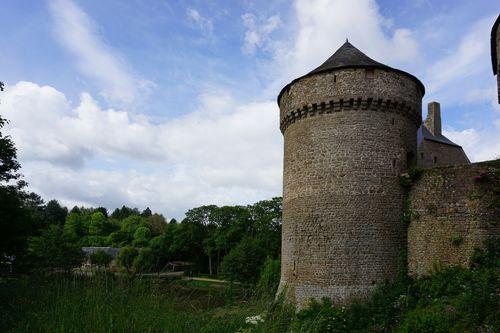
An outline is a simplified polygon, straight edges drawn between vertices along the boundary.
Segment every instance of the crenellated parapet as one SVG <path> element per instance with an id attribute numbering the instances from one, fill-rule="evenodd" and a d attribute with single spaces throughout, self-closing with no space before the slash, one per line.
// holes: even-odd
<path id="1" fill-rule="evenodd" d="M 418 127 L 421 123 L 421 113 L 413 107 L 404 101 L 376 98 L 371 97 L 365 98 L 358 97 L 358 98 L 340 99 L 323 102 L 311 103 L 304 106 L 293 111 L 287 112 L 284 114 L 280 122 L 280 129 L 283 134 L 289 126 L 299 120 L 308 117 L 312 117 L 318 115 L 328 114 L 345 111 L 367 110 L 388 113 L 392 113 L 406 117 L 412 121 Z"/>

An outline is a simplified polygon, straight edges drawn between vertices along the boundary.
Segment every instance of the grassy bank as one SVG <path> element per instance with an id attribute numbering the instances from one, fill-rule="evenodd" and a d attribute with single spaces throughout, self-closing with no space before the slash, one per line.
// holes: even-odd
<path id="1" fill-rule="evenodd" d="M 132 281 L 122 280 L 107 276 L 90 278 L 76 277 L 53 277 L 47 278 L 33 277 L 20 279 L 2 280 L 0 284 L 0 331 L 15 332 L 234 332 L 245 326 L 245 317 L 254 315 L 266 307 L 265 302 L 244 301 L 242 295 L 231 294 L 225 289 L 213 287 L 208 284 L 194 281 L 190 283 L 178 283 L 153 279 L 136 279 Z"/>
<path id="2" fill-rule="evenodd" d="M 369 300 L 346 307 L 333 307 L 329 301 L 312 302 L 310 307 L 298 312 L 291 306 L 272 301 L 279 274 L 279 261 L 268 261 L 257 286 L 249 290 L 240 285 L 230 288 L 204 281 L 172 280 L 168 281 L 155 278 L 136 278 L 132 280 L 106 275 L 91 277 L 31 277 L 12 279 L 0 279 L 0 332 L 210 332 L 271 333 L 386 332 L 415 333 L 477 332 L 486 333 L 500 332 L 500 243 L 498 238 L 493 238 L 485 243 L 485 249 L 474 252 L 471 268 L 454 267 L 442 269 L 437 264 L 434 272 L 429 276 L 418 278 L 408 276 L 403 264 L 396 280 L 380 285 Z M 246 322 L 247 317 L 257 316 L 252 324 Z"/>

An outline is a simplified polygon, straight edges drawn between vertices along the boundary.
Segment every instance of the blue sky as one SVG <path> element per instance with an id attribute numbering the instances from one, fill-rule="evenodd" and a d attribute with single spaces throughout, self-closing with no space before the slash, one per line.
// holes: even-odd
<path id="1" fill-rule="evenodd" d="M 57 198 L 67 205 L 104 205 L 111 209 L 125 204 L 144 208 L 148 206 L 170 217 L 180 217 L 189 208 L 204 204 L 245 204 L 281 194 L 282 143 L 275 99 L 282 86 L 320 64 L 348 38 L 353 44 L 376 60 L 412 73 L 422 81 L 427 90 L 423 105 L 432 100 L 441 102 L 445 134 L 463 147 L 474 162 L 500 156 L 500 109 L 495 102 L 495 79 L 490 70 L 489 46 L 490 30 L 499 10 L 494 1 L 367 0 L 225 1 L 83 1 L 73 0 L 29 1 L 5 0 L 0 13 L 3 52 L 0 61 L 1 79 L 8 87 L 1 97 L 0 113 L 11 120 L 8 130 L 16 142 L 24 174 L 32 189 L 48 199 Z"/>

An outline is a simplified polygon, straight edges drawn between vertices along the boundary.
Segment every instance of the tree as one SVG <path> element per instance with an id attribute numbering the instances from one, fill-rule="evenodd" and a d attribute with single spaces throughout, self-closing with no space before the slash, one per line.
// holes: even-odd
<path id="1" fill-rule="evenodd" d="M 269 297 L 274 297 L 276 294 L 280 279 L 281 268 L 280 259 L 273 259 L 268 256 L 264 264 L 263 264 L 259 279 L 256 288 L 257 292 L 260 296 Z"/>
<path id="2" fill-rule="evenodd" d="M 105 232 L 107 220 L 104 214 L 100 211 L 95 211 L 91 216 L 90 224 L 89 225 L 88 229 L 89 235 L 94 236 L 105 236 Z"/>
<path id="3" fill-rule="evenodd" d="M 152 250 L 148 248 L 143 248 L 141 249 L 140 249 L 138 254 L 135 258 L 133 262 L 133 266 L 135 274 L 136 273 L 144 272 L 148 272 L 150 271 L 155 267 L 156 259 Z"/>
<path id="4" fill-rule="evenodd" d="M 118 230 L 113 232 L 108 236 L 108 242 L 111 246 L 116 247 L 122 247 L 126 245 L 130 245 L 132 241 L 132 238 L 130 234 L 122 230 Z"/>
<path id="5" fill-rule="evenodd" d="M 0 132 L 0 182 L 7 182 L 19 179 L 21 175 L 17 172 L 20 168 L 20 165 L 17 160 L 17 151 L 14 143 L 9 135 L 5 136 Z M 0 130 L 9 123 L 8 121 L 0 116 Z"/>
<path id="6" fill-rule="evenodd" d="M 138 227 L 134 233 L 134 236 L 133 245 L 138 247 L 142 247 L 147 246 L 149 239 L 150 241 L 151 235 L 151 230 L 146 227 L 140 226 L 142 227 Z"/>
<path id="7" fill-rule="evenodd" d="M 257 241 L 254 238 L 246 237 L 233 248 L 224 258 L 221 263 L 221 275 L 226 278 L 232 281 L 238 281 L 246 283 L 256 283 L 259 276 L 261 269 L 266 258 L 266 249 Z"/>
<path id="8" fill-rule="evenodd" d="M 63 228 L 64 234 L 67 238 L 72 240 L 77 241 L 86 235 L 85 226 L 83 220 L 80 215 L 80 213 L 73 212 L 73 209 L 67 216 L 66 221 Z"/>
<path id="9" fill-rule="evenodd" d="M 205 258 L 203 250 L 203 240 L 206 235 L 204 226 L 198 223 L 195 223 L 183 221 L 182 223 L 178 224 L 173 235 L 172 243 L 170 247 L 170 252 L 172 253 L 173 259 L 182 260 L 194 261 L 200 264 L 204 261 Z"/>
<path id="10" fill-rule="evenodd" d="M 197 223 L 205 226 L 211 223 L 210 217 L 212 213 L 216 208 L 217 210 L 217 206 L 213 205 L 205 205 L 207 206 L 202 206 L 188 210 L 185 214 L 186 216 L 183 222 L 186 222 Z"/>
<path id="11" fill-rule="evenodd" d="M 147 217 L 145 218 L 152 216 L 152 212 L 148 206 L 141 214 L 142 217 Z"/>
<path id="12" fill-rule="evenodd" d="M 121 230 L 128 233 L 132 236 L 134 234 L 136 229 L 142 224 L 144 223 L 145 225 L 145 219 L 141 217 L 138 215 L 131 215 L 121 221 Z"/>
<path id="13" fill-rule="evenodd" d="M 62 269 L 66 272 L 70 272 L 74 268 L 80 266 L 84 258 L 84 254 L 78 244 L 72 242 L 64 237 L 62 227 L 57 225 L 50 225 L 48 228 L 42 231 L 40 236 L 31 237 L 29 240 L 28 249 L 28 253 L 33 262 L 33 266 L 42 270 L 53 269 Z"/>
<path id="14" fill-rule="evenodd" d="M 122 248 L 117 256 L 117 262 L 118 266 L 122 268 L 129 276 L 133 276 L 135 273 L 133 264 L 135 259 L 138 255 L 138 251 L 135 248 L 128 246 Z"/>
<path id="15" fill-rule="evenodd" d="M 101 250 L 91 253 L 89 257 L 92 264 L 96 265 L 100 268 L 102 268 L 106 267 L 111 263 L 112 259 L 113 259 L 111 255 Z"/>
<path id="16" fill-rule="evenodd" d="M 53 199 L 48 202 L 45 208 L 45 218 L 52 224 L 57 224 L 61 226 L 63 225 L 66 219 L 68 212 L 67 208 L 60 205 L 58 201 Z"/>
<path id="17" fill-rule="evenodd" d="M 2 130 L 8 121 L 0 116 L 0 262 L 4 262 L 4 257 L 19 257 L 25 251 L 28 236 L 33 232 L 36 227 L 31 222 L 29 213 L 25 208 L 25 201 L 31 197 L 22 191 L 26 184 L 24 181 L 20 180 L 21 175 L 18 172 L 20 165 L 17 160 L 17 152 L 13 141 L 10 136 L 3 134 Z M 3 82 L 0 87 L 3 91 Z"/>
<path id="18" fill-rule="evenodd" d="M 106 208 L 101 206 L 102 207 L 95 208 L 94 211 L 96 212 L 100 212 L 106 217 L 104 218 L 108 218 L 108 212 Z"/>
<path id="19" fill-rule="evenodd" d="M 154 235 L 158 235 L 162 234 L 165 230 L 167 226 L 166 220 L 165 219 L 162 215 L 158 214 L 153 214 L 147 218 L 147 223 L 149 228 Z"/>
<path id="20" fill-rule="evenodd" d="M 122 220 L 130 216 L 135 215 L 140 215 L 140 214 L 137 208 L 131 208 L 124 206 L 123 205 L 121 209 L 119 208 L 115 209 L 111 215 L 111 217 L 115 219 Z"/>

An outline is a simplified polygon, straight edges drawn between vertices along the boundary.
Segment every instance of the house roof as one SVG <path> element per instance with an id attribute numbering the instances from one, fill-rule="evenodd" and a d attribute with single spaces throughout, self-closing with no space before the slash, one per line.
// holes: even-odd
<path id="1" fill-rule="evenodd" d="M 421 81 L 414 76 L 404 71 L 387 66 L 372 59 L 351 44 L 347 41 L 330 57 L 322 64 L 318 67 L 310 72 L 294 80 L 285 86 L 278 95 L 278 104 L 279 104 L 281 96 L 292 84 L 303 78 L 344 68 L 377 68 L 390 71 L 394 71 L 409 77 L 416 82 L 421 90 L 423 96 L 425 93 L 425 88 Z"/>
<path id="2" fill-rule="evenodd" d="M 461 148 L 461 146 L 453 142 L 447 138 L 443 135 L 434 135 L 422 124 L 418 130 L 417 133 L 417 144 L 420 145 L 423 140 L 428 140 Z"/>
<path id="3" fill-rule="evenodd" d="M 492 28 L 491 33 L 491 41 L 490 39 L 491 45 L 491 58 L 492 64 L 493 74 L 496 75 L 498 74 L 497 53 L 497 48 L 496 37 L 498 25 L 500 24 L 500 15 L 499 15 L 496 20 Z"/>
<path id="4" fill-rule="evenodd" d="M 107 254 L 112 256 L 113 258 L 117 256 L 121 249 L 120 248 L 104 247 L 81 247 L 82 251 L 88 256 L 91 254 L 101 251 L 107 253 Z"/>

